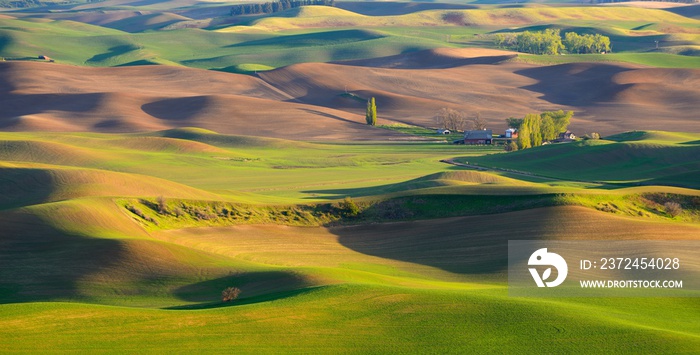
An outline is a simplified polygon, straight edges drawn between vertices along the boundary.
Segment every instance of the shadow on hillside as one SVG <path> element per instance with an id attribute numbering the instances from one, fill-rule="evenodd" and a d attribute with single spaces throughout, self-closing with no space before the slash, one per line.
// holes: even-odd
<path id="1" fill-rule="evenodd" d="M 148 114 L 159 119 L 178 121 L 185 121 L 195 118 L 209 106 L 210 101 L 207 96 L 196 96 L 194 97 L 184 97 L 160 100 L 142 105 L 141 109 Z"/>
<path id="2" fill-rule="evenodd" d="M 16 90 L 16 86 L 12 83 L 10 79 L 13 75 L 13 67 L 11 63 L 4 62 L 0 62 L 0 98 L 4 98 L 0 102 L 1 104 L 7 96 L 11 95 L 12 91 Z M 0 106 L 4 108 L 1 112 L 5 111 L 5 106 Z"/>
<path id="3" fill-rule="evenodd" d="M 278 300 L 297 296 L 313 292 L 327 286 L 316 286 L 312 287 L 309 287 L 286 291 L 277 292 L 250 297 L 242 297 L 237 300 L 229 302 L 215 301 L 196 304 L 186 305 L 168 307 L 162 308 L 169 310 L 191 310 L 210 309 L 237 306 L 247 305 Z"/>
<path id="4" fill-rule="evenodd" d="M 4 63 L 0 62 L 0 108 L 0 128 L 6 128 L 15 125 L 19 122 L 16 118 L 29 115 L 37 114 L 49 111 L 59 111 L 77 113 L 89 112 L 96 109 L 100 104 L 105 94 L 99 93 L 89 93 L 73 94 L 69 93 L 53 94 L 17 94 L 13 91 L 17 89 L 12 83 L 10 79 L 13 75 L 13 63 Z"/>
<path id="5" fill-rule="evenodd" d="M 494 65 L 517 57 L 516 54 L 485 56 L 466 58 L 443 56 L 435 53 L 434 50 L 429 50 L 424 48 L 416 47 L 411 50 L 403 51 L 401 54 L 377 58 L 335 61 L 331 63 L 340 65 L 370 67 L 398 69 L 445 69 L 471 65 Z"/>
<path id="6" fill-rule="evenodd" d="M 438 181 L 432 180 L 425 177 L 422 177 L 399 183 L 368 187 L 356 188 L 335 189 L 313 190 L 300 191 L 303 193 L 311 195 L 304 199 L 318 199 L 320 196 L 326 199 L 335 200 L 347 197 L 359 197 L 372 196 L 398 192 L 415 190 L 419 189 L 444 186 L 444 184 Z"/>
<path id="7" fill-rule="evenodd" d="M 592 63 L 571 63 L 551 66 L 531 68 L 515 71 L 515 73 L 537 80 L 537 84 L 521 87 L 525 89 L 543 94 L 542 99 L 552 103 L 573 106 L 592 106 L 613 100 L 616 94 L 633 85 L 631 84 L 617 84 L 612 80 L 615 75 L 632 69 L 612 64 Z"/>
<path id="8" fill-rule="evenodd" d="M 0 34 L 0 52 L 2 52 L 8 45 L 12 43 L 12 39 L 10 36 L 6 35 Z"/>
<path id="9" fill-rule="evenodd" d="M 339 30 L 326 32 L 292 35 L 288 35 L 281 37 L 276 37 L 254 40 L 228 45 L 227 48 L 232 48 L 254 46 L 272 46 L 286 48 L 311 47 L 342 44 L 366 41 L 375 39 L 384 38 L 385 36 L 376 32 L 366 30 L 354 29 L 348 30 Z"/>
<path id="10" fill-rule="evenodd" d="M 262 302 L 289 297 L 306 292 L 308 287 L 313 286 L 313 283 L 303 276 L 292 272 L 282 271 L 262 271 L 260 272 L 242 272 L 219 278 L 181 287 L 174 291 L 175 296 L 185 301 L 192 302 L 201 302 L 197 304 L 170 307 L 166 309 L 190 309 L 213 308 Z M 221 303 L 221 292 L 228 287 L 238 287 L 241 291 L 240 298 L 230 303 Z"/>
<path id="11" fill-rule="evenodd" d="M 557 211 L 549 207 L 509 213 L 490 215 L 408 222 L 388 223 L 330 228 L 341 244 L 355 251 L 368 255 L 425 265 L 460 274 L 479 275 L 497 275 L 504 277 L 507 269 L 508 259 L 508 240 L 535 240 L 552 238 L 560 234 L 566 234 L 565 230 L 558 231 L 559 224 Z"/>
<path id="12" fill-rule="evenodd" d="M 174 295 L 183 300 L 193 302 L 211 302 L 220 300 L 221 292 L 228 287 L 237 287 L 242 290 L 241 298 L 246 298 L 263 295 L 275 292 L 292 290 L 310 286 L 311 284 L 304 276 L 292 272 L 284 271 L 261 271 L 259 272 L 248 272 L 234 273 L 230 275 L 181 287 L 174 291 Z"/>
<path id="13" fill-rule="evenodd" d="M 665 9 L 665 11 L 667 11 L 683 16 L 690 18 L 696 19 L 700 18 L 700 4 L 696 5 L 691 5 Z"/>
<path id="14" fill-rule="evenodd" d="M 460 4 L 437 3 L 431 2 L 380 2 L 374 1 L 370 2 L 362 1 L 354 2 L 338 2 L 335 7 L 368 16 L 393 16 L 409 14 L 421 11 L 436 10 L 459 10 L 474 9 L 478 8 L 477 6 Z"/>
<path id="15" fill-rule="evenodd" d="M 327 113 L 321 111 L 310 109 L 303 109 L 301 110 L 310 114 L 316 115 L 324 117 L 329 118 L 347 123 L 354 124 L 360 124 L 360 123 L 338 116 Z"/>
<path id="16" fill-rule="evenodd" d="M 109 48 L 109 52 L 107 52 L 95 55 L 87 60 L 87 63 L 96 63 L 105 61 L 110 59 L 116 57 L 123 55 L 129 52 L 134 51 L 139 49 L 139 47 L 131 44 L 116 46 Z"/>
<path id="17" fill-rule="evenodd" d="M 48 200 L 55 188 L 55 182 L 53 177 L 48 170 L 42 169 L 34 169 L 0 168 L 0 210 L 11 209 L 43 202 Z M 6 158 L 2 148 L 4 144 L 0 141 L 0 159 Z"/>
<path id="18" fill-rule="evenodd" d="M 81 293 L 77 283 L 90 275 L 117 265 L 127 251 L 121 243 L 115 240 L 87 238 L 63 233 L 50 226 L 39 218 L 29 213 L 16 211 L 0 213 L 0 225 L 3 229 L 0 238 L 0 303 L 15 303 L 75 299 L 81 299 Z"/>

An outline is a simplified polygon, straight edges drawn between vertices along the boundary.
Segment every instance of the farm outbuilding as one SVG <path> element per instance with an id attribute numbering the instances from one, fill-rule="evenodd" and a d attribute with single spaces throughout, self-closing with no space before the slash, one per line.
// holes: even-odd
<path id="1" fill-rule="evenodd" d="M 559 134 L 558 138 L 552 141 L 554 143 L 570 142 L 575 141 L 576 137 L 571 131 L 567 130 L 566 132 L 563 132 Z"/>
<path id="2" fill-rule="evenodd" d="M 470 131 L 465 131 L 464 140 L 464 144 L 473 145 L 487 145 L 492 143 L 492 136 L 493 138 L 492 130 L 474 130 Z"/>
<path id="3" fill-rule="evenodd" d="M 565 139 L 572 140 L 576 139 L 576 137 L 571 131 L 567 130 L 566 132 L 563 132 L 559 134 L 559 139 Z"/>

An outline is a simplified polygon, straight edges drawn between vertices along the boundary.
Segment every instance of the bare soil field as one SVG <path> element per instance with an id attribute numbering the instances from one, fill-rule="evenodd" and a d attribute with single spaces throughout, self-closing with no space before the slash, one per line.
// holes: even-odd
<path id="1" fill-rule="evenodd" d="M 606 3 L 600 5 L 607 6 L 624 6 L 645 8 L 656 9 L 662 9 L 682 7 L 689 6 L 693 6 L 694 4 L 681 3 L 673 2 L 645 1 L 632 1 L 628 2 L 624 2 Z"/>
<path id="2" fill-rule="evenodd" d="M 8 62 L 0 63 L 0 90 L 3 110 L 0 114 L 0 127 L 5 130 L 131 132 L 195 126 L 223 133 L 309 140 L 384 140 L 399 139 L 396 133 L 364 126 L 365 99 L 376 96 L 380 124 L 399 122 L 432 127 L 434 113 L 444 106 L 462 110 L 473 116 L 479 113 L 493 129 L 505 128 L 505 118 L 550 110 L 573 110 L 575 114 L 571 127 L 575 131 L 608 134 L 637 129 L 691 131 L 697 128 L 697 120 L 691 113 L 700 111 L 700 70 L 651 68 L 631 64 L 609 63 L 574 63 L 544 66 L 513 61 L 515 53 L 495 50 L 473 49 L 435 49 L 382 58 L 334 63 L 301 63 L 250 76 L 176 67 L 152 66 L 113 68 L 87 68 L 46 63 Z"/>

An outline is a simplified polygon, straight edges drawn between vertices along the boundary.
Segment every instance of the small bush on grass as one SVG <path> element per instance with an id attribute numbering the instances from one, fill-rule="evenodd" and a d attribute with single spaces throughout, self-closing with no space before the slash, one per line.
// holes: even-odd
<path id="1" fill-rule="evenodd" d="M 139 217 L 147 221 L 156 224 L 154 225 L 158 225 L 157 221 L 151 217 L 146 215 L 138 208 L 130 204 L 128 204 L 124 207 L 128 210 Z"/>
<path id="2" fill-rule="evenodd" d="M 358 205 L 349 197 L 346 197 L 340 204 L 340 208 L 345 216 L 351 217 L 355 217 L 356 216 L 360 213 L 360 209 Z"/>
<path id="3" fill-rule="evenodd" d="M 167 201 L 161 194 L 156 200 L 158 210 L 157 208 L 157 210 L 159 214 L 163 214 L 163 215 L 168 213 L 167 202 Z"/>
<path id="4" fill-rule="evenodd" d="M 683 212 L 683 210 L 680 204 L 676 202 L 667 202 L 664 204 L 664 208 L 667 213 L 673 217 L 675 217 L 679 215 Z"/>
<path id="5" fill-rule="evenodd" d="M 242 291 L 239 288 L 235 287 L 228 287 L 222 291 L 222 302 L 229 302 L 237 299 Z"/>
<path id="6" fill-rule="evenodd" d="M 181 207 L 177 206 L 173 209 L 173 214 L 178 218 L 185 215 L 185 213 L 183 209 Z"/>

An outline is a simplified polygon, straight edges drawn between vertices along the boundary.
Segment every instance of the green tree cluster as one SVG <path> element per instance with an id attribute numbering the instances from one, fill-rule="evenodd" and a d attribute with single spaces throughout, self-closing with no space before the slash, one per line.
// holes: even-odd
<path id="1" fill-rule="evenodd" d="M 611 43 L 609 37 L 598 34 L 592 35 L 588 34 L 580 35 L 574 32 L 567 32 L 562 40 L 560 30 L 556 29 L 546 29 L 548 30 L 535 32 L 526 31 L 519 33 L 501 33 L 494 35 L 494 43 L 500 47 L 513 49 L 525 53 L 555 55 L 559 54 L 563 49 L 571 53 L 599 53 L 611 51 Z"/>
<path id="2" fill-rule="evenodd" d="M 611 43 L 609 37 L 598 34 L 593 35 L 589 34 L 580 35 L 574 32 L 565 33 L 564 44 L 568 51 L 573 53 L 574 52 L 579 54 L 584 53 L 598 53 L 609 52 L 611 49 Z"/>
<path id="3" fill-rule="evenodd" d="M 377 111 L 376 102 L 374 97 L 372 97 L 367 103 L 366 116 L 366 121 L 368 125 L 375 126 L 377 122 Z"/>
<path id="4" fill-rule="evenodd" d="M 543 143 L 557 138 L 558 134 L 566 131 L 573 115 L 573 111 L 564 112 L 562 109 L 558 111 L 549 111 L 538 114 L 528 114 L 521 120 L 512 118 L 506 119 L 509 127 L 518 129 L 518 137 L 517 144 L 519 149 L 525 149 L 542 145 Z"/>
<path id="5" fill-rule="evenodd" d="M 245 4 L 235 5 L 230 9 L 230 16 L 260 14 L 269 14 L 303 6 L 309 6 L 313 5 L 320 6 L 334 6 L 334 0 L 279 0 L 279 1 L 260 3 Z"/>
<path id="6" fill-rule="evenodd" d="M 342 212 L 345 216 L 352 217 L 359 215 L 360 211 L 359 207 L 351 197 L 347 197 L 339 204 Z"/>

